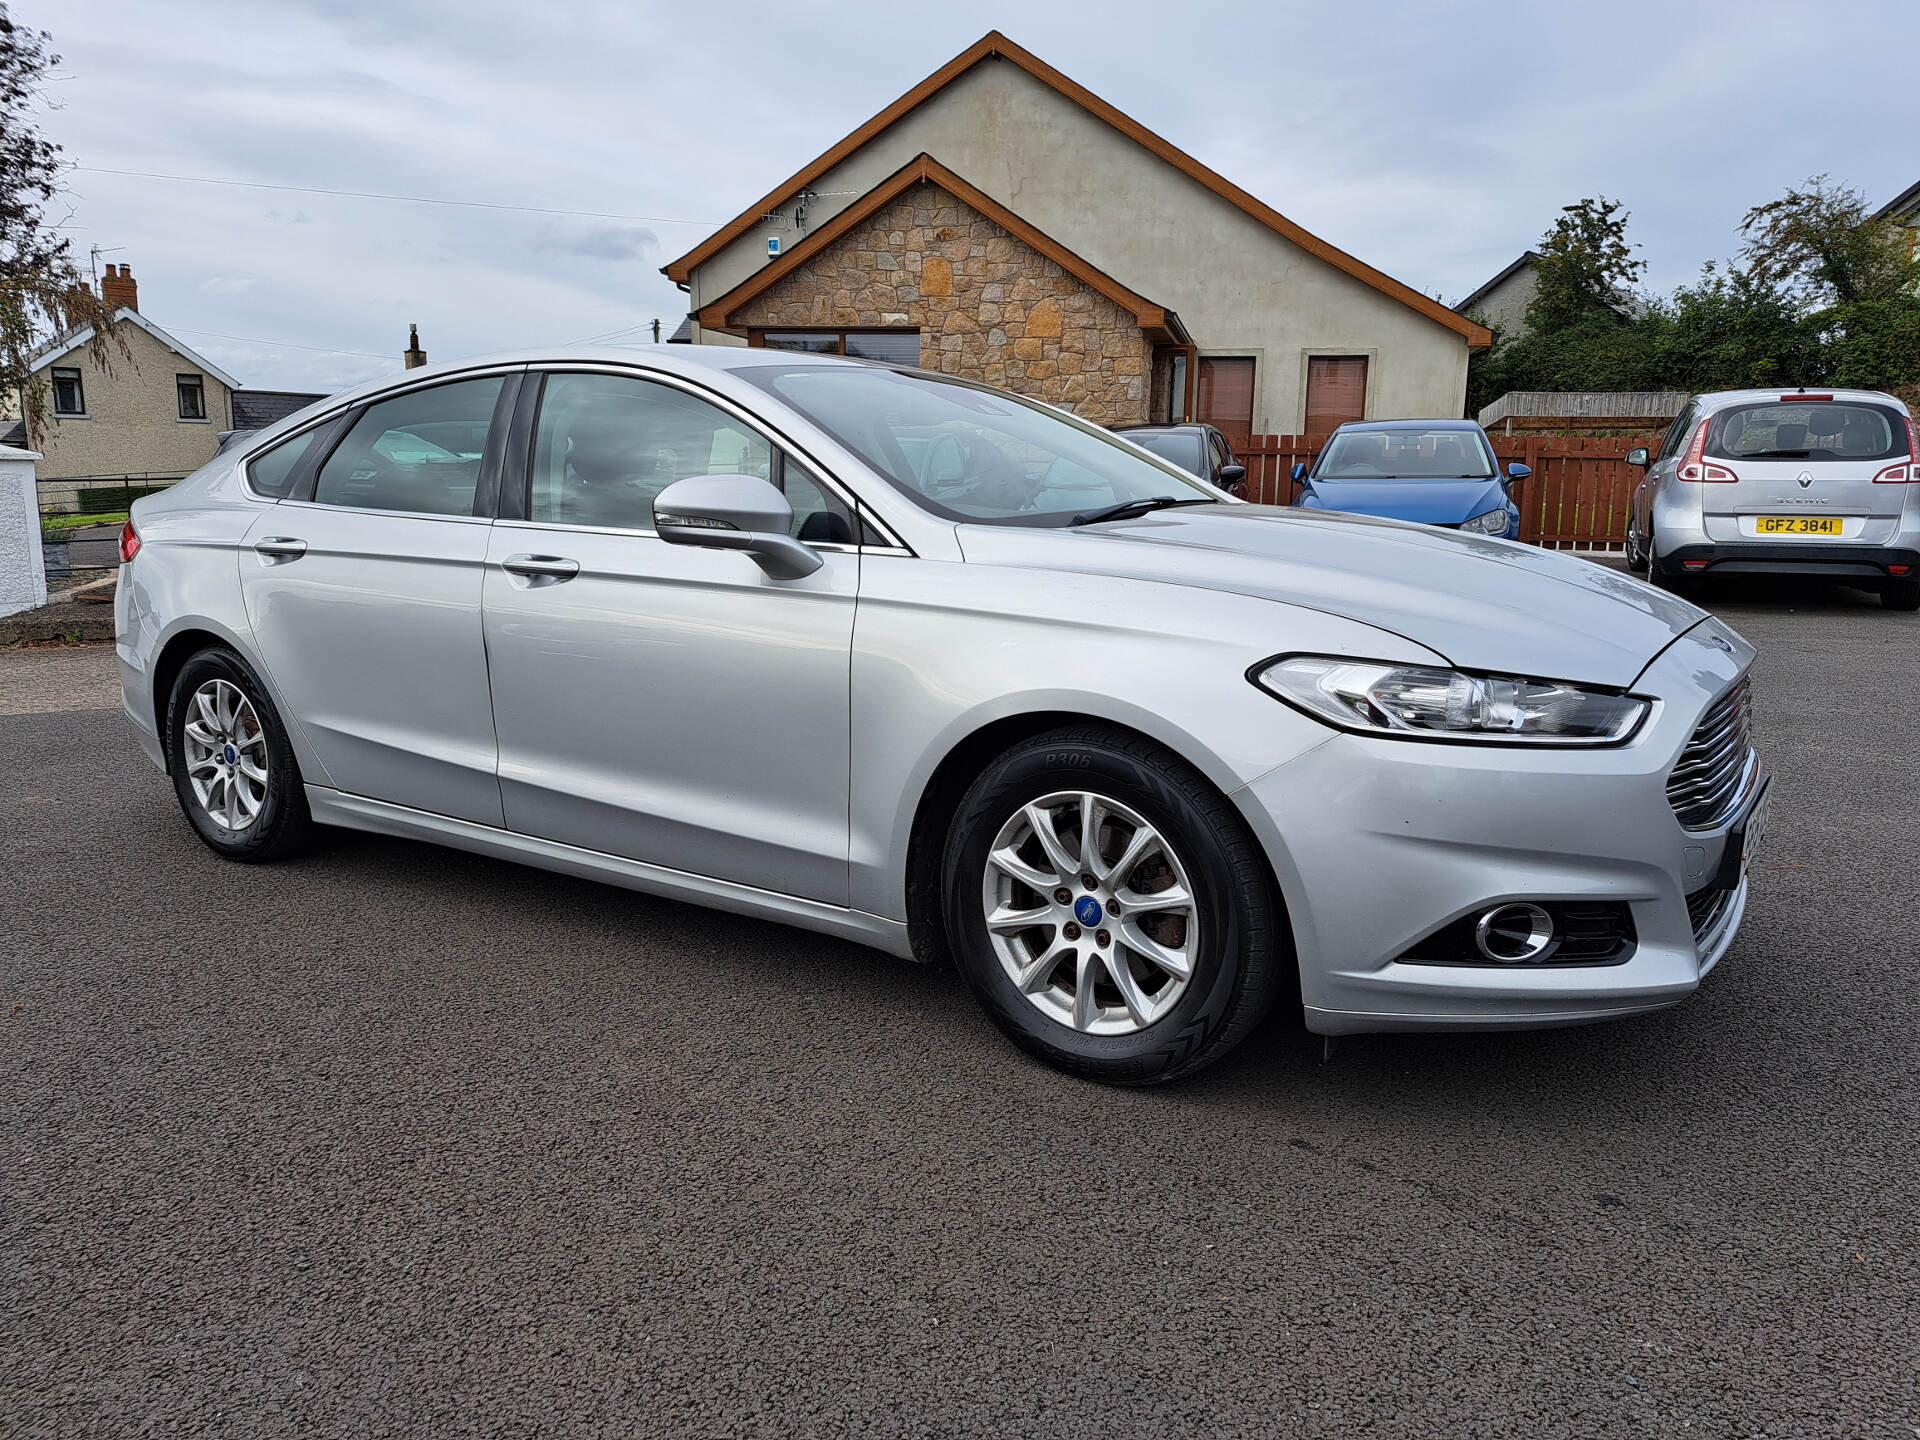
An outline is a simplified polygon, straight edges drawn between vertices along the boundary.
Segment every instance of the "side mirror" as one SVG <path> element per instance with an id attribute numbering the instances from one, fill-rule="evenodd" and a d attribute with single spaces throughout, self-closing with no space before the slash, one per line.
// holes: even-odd
<path id="1" fill-rule="evenodd" d="M 816 552 L 791 537 L 792 509 L 785 496 L 766 480 L 744 475 L 710 475 L 685 478 L 662 490 L 653 503 L 655 529 L 665 543 L 747 552 L 770 577 L 797 580 L 819 569 L 824 562 Z"/>
<path id="2" fill-rule="evenodd" d="M 1297 482 L 1302 481 L 1306 478 L 1307 470 L 1307 466 L 1303 463 L 1297 463 L 1292 467 L 1291 474 L 1291 478 Z"/>
<path id="3" fill-rule="evenodd" d="M 1510 463 L 1507 467 L 1507 474 L 1510 482 L 1515 482 L 1529 477 L 1532 472 L 1530 467 L 1521 463 Z"/>
<path id="4" fill-rule="evenodd" d="M 1237 496 L 1244 496 L 1246 492 L 1245 479 L 1247 472 L 1245 466 L 1237 463 L 1229 463 L 1220 466 L 1216 473 L 1214 483 L 1219 487 Z"/>
<path id="5" fill-rule="evenodd" d="M 1636 447 L 1628 452 L 1624 458 L 1627 464 L 1641 468 L 1647 468 L 1650 463 L 1649 451 L 1644 447 Z"/>

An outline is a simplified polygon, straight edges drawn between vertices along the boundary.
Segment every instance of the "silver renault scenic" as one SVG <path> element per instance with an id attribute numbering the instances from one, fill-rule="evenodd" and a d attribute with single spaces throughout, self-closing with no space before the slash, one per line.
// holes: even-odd
<path id="1" fill-rule="evenodd" d="M 1649 1011 L 1689 995 L 1733 941 L 1765 815 L 1768 777 L 1749 740 L 1748 643 L 1691 604 L 1606 569 L 1515 543 L 1362 516 L 1250 505 L 1074 416 L 994 389 L 909 369 L 751 348 L 546 351 L 411 371 L 290 416 L 136 509 L 123 538 L 117 617 L 126 711 L 201 839 L 237 862 L 287 856 L 316 824 L 413 837 L 829 933 L 919 960 L 949 959 L 1010 1039 L 1047 1062 L 1111 1083 L 1165 1082 L 1215 1061 L 1281 1000 L 1320 1033 L 1561 1025 Z"/>
<path id="2" fill-rule="evenodd" d="M 1625 458 L 1648 472 L 1633 495 L 1626 541 L 1628 566 L 1670 589 L 1696 580 L 1738 575 L 1828 579 L 1877 591 L 1887 609 L 1920 610 L 1920 446 L 1909 410 L 1893 395 L 1853 390 L 1783 392 L 1777 390 L 1698 394 L 1686 404 L 1657 453 L 1636 449 Z"/>

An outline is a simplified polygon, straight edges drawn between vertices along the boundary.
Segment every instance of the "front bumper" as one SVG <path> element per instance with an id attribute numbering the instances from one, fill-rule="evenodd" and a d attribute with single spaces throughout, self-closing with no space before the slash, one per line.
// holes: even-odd
<path id="1" fill-rule="evenodd" d="M 1839 543 L 1743 541 L 1682 544 L 1660 552 L 1661 563 L 1670 570 L 1712 575 L 1778 575 L 1866 581 L 1912 578 L 1920 574 L 1920 549 Z M 1892 568 L 1905 566 L 1905 570 L 1894 574 Z"/>
<path id="2" fill-rule="evenodd" d="M 1709 906 L 1704 897 L 1722 875 L 1723 854 L 1746 820 L 1746 808 L 1710 831 L 1684 830 L 1666 800 L 1667 777 L 1708 705 L 1738 678 L 1754 652 L 1717 621 L 1705 621 L 1664 652 L 1633 688 L 1659 701 L 1640 733 L 1624 747 L 1586 751 L 1424 743 L 1342 734 L 1249 785 L 1240 797 L 1267 844 L 1293 923 L 1307 1025 L 1322 1034 L 1393 1030 L 1535 1027 L 1582 1023 L 1662 1008 L 1688 997 L 1731 945 L 1747 900 L 1744 878 Z M 1438 929 L 1506 901 L 1626 903 L 1637 941 L 1625 960 L 1605 965 L 1435 965 L 1401 959 Z"/>

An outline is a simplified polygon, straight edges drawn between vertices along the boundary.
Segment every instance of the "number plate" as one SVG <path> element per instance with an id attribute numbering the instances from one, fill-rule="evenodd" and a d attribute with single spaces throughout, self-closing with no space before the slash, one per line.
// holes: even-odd
<path id="1" fill-rule="evenodd" d="M 1752 807 L 1743 828 L 1740 862 L 1740 876 L 1744 878 L 1763 841 L 1770 797 L 1770 783 L 1763 790 Z"/>
<path id="2" fill-rule="evenodd" d="M 1761 516 L 1756 518 L 1756 533 L 1761 535 L 1784 534 L 1840 536 L 1843 532 L 1843 521 L 1841 517 L 1829 516 Z"/>

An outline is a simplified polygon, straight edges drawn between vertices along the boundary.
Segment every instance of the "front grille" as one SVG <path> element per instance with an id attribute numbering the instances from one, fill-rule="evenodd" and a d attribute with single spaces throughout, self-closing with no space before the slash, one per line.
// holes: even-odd
<path id="1" fill-rule="evenodd" d="M 1697 948 L 1704 950 L 1709 949 L 1736 895 L 1736 890 L 1712 888 L 1698 891 L 1686 897 L 1691 925 Z"/>
<path id="2" fill-rule="evenodd" d="M 1670 804 L 1683 827 L 1696 830 L 1712 829 L 1730 817 L 1744 801 L 1758 772 L 1758 760 L 1750 739 L 1750 688 L 1744 675 L 1731 690 L 1707 710 L 1669 776 L 1666 789 Z"/>

